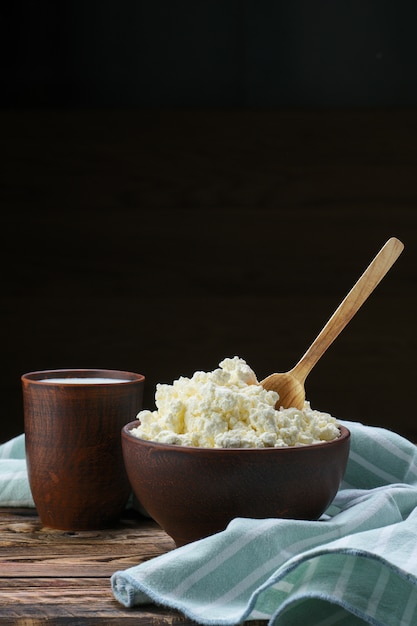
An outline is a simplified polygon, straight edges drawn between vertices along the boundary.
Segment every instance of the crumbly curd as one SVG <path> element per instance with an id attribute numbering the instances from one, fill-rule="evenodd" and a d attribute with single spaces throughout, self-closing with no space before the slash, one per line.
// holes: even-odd
<path id="1" fill-rule="evenodd" d="M 156 385 L 155 402 L 157 411 L 143 410 L 136 415 L 141 424 L 129 432 L 141 439 L 176 445 L 211 448 L 282 447 L 308 445 L 333 440 L 340 435 L 337 420 L 329 414 L 311 409 L 309 401 L 305 403 L 302 411 L 294 408 L 276 410 L 275 405 L 279 398 L 277 392 L 265 390 L 258 381 L 254 372 L 244 360 L 236 356 L 224 359 L 213 372 L 196 371 L 191 378 L 181 377 L 171 385 L 161 384 Z"/>

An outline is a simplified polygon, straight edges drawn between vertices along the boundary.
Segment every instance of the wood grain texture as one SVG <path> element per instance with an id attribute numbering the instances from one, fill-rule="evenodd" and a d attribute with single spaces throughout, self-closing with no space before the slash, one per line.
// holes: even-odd
<path id="1" fill-rule="evenodd" d="M 135 565 L 169 551 L 175 547 L 173 541 L 152 521 L 133 512 L 126 513 L 117 528 L 100 531 L 63 532 L 42 527 L 36 513 L 32 510 L 0 509 L 0 626 L 101 626 L 106 625 L 147 626 L 185 624 L 195 624 L 180 613 L 150 604 L 126 610 L 115 600 L 110 587 L 110 576 L 114 571 Z M 254 626 L 266 623 L 261 621 L 254 621 Z"/>
<path id="2" fill-rule="evenodd" d="M 140 609 L 126 610 L 115 600 L 111 591 L 109 578 L 114 571 L 134 565 L 172 549 L 174 543 L 152 521 L 130 514 L 125 517 L 118 528 L 99 532 L 85 531 L 72 533 L 45 529 L 34 512 L 15 512 L 11 509 L 0 511 L 0 625 L 81 624 L 138 624 L 142 625 L 188 623 L 181 615 L 151 605 Z"/>

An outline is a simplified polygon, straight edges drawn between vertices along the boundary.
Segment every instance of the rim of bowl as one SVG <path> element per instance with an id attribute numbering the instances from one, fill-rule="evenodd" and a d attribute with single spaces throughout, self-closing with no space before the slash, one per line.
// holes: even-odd
<path id="1" fill-rule="evenodd" d="M 256 447 L 245 447 L 217 448 L 190 446 L 175 444 L 171 444 L 160 442 L 142 439 L 131 434 L 130 430 L 136 427 L 140 424 L 140 420 L 135 420 L 126 424 L 122 429 L 122 435 L 133 441 L 138 441 L 150 447 L 161 447 L 168 450 L 201 451 L 208 451 L 211 453 L 231 453 L 237 451 L 249 453 L 255 451 L 265 453 L 265 452 L 278 451 L 288 453 L 295 450 L 299 451 L 303 450 L 327 448 L 332 445 L 337 444 L 350 438 L 351 434 L 348 428 L 340 424 L 337 424 L 341 434 L 336 438 L 332 440 L 319 443 L 296 446 L 288 446 L 266 447 L 262 448 Z"/>

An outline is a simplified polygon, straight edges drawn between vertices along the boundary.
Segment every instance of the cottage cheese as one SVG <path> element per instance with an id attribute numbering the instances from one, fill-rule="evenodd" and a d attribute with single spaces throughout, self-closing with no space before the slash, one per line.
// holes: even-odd
<path id="1" fill-rule="evenodd" d="M 187 446 L 214 448 L 278 447 L 307 445 L 335 439 L 340 433 L 336 419 L 329 414 L 310 409 L 310 403 L 306 401 L 302 411 L 295 408 L 276 410 L 275 405 L 279 397 L 276 392 L 266 390 L 259 384 L 254 372 L 242 358 L 225 358 L 213 372 L 196 371 L 191 378 L 181 377 L 172 384 L 157 384 L 155 399 L 156 411 L 143 410 L 137 415 L 141 425 L 131 431 L 133 435 L 145 440 Z"/>

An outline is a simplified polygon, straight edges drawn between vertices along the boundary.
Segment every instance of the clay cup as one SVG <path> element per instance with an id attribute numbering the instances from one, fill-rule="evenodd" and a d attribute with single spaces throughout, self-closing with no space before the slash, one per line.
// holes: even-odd
<path id="1" fill-rule="evenodd" d="M 115 525 L 128 501 L 131 491 L 123 461 L 120 433 L 122 427 L 136 417 L 142 406 L 143 390 L 145 378 L 140 374 L 116 370 L 94 369 L 62 369 L 39 371 L 23 374 L 22 379 L 26 453 L 29 483 L 40 520 L 43 525 L 52 528 L 71 531 L 101 529 Z"/>

